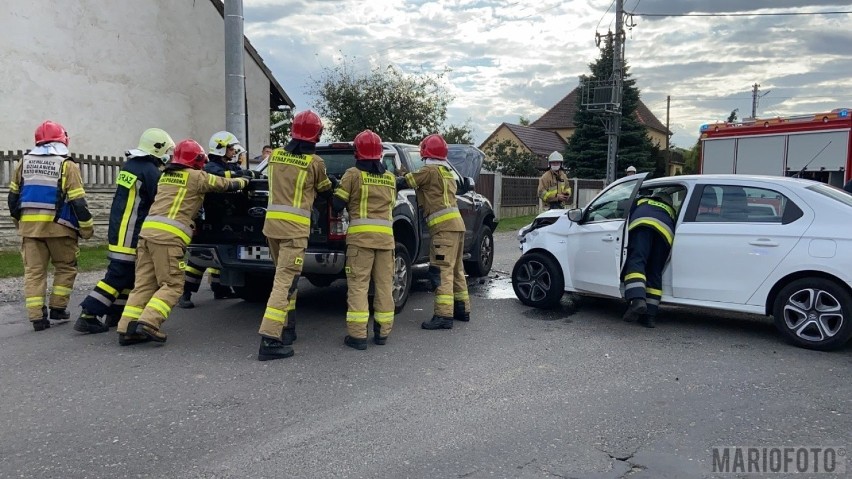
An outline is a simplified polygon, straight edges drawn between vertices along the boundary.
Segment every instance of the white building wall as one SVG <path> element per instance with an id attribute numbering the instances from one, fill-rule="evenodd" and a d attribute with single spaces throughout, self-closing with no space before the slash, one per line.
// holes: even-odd
<path id="1" fill-rule="evenodd" d="M 0 16 L 0 25 L 4 26 L 0 65 L 0 150 L 21 150 L 33 147 L 33 130 L 42 120 L 49 119 L 62 123 L 70 133 L 72 153 L 116 156 L 135 145 L 142 130 L 151 127 L 164 128 L 177 141 L 188 137 L 197 139 L 205 148 L 212 133 L 225 128 L 224 20 L 210 0 L 94 0 L 57 2 L 53 0 L 5 0 Z M 247 52 L 245 56 L 250 137 L 248 145 L 251 154 L 256 155 L 268 140 L 270 81 Z"/>

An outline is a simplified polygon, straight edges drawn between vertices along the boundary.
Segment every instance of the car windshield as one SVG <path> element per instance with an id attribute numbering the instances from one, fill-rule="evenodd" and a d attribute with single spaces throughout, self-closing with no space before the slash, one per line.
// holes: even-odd
<path id="1" fill-rule="evenodd" d="M 852 195 L 843 190 L 823 184 L 815 184 L 807 187 L 807 189 L 831 198 L 840 202 L 848 206 L 852 207 Z"/>

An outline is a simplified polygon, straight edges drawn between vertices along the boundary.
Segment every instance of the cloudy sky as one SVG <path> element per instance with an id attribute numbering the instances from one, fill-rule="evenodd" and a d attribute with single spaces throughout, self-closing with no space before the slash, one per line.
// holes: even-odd
<path id="1" fill-rule="evenodd" d="M 245 32 L 300 110 L 310 108 L 317 100 L 308 93 L 310 84 L 326 69 L 339 65 L 343 58 L 367 72 L 371 65 L 394 65 L 407 73 L 448 71 L 445 77 L 446 88 L 454 98 L 448 110 L 448 122 L 459 124 L 469 121 L 478 145 L 502 122 L 517 123 L 520 116 L 535 120 L 578 85 L 578 78 L 598 56 L 594 35 L 614 28 L 614 0 L 244 0 Z M 775 16 L 642 16 L 638 14 L 826 12 L 852 10 L 852 0 L 623 0 L 626 12 L 635 12 L 632 29 L 627 30 L 626 60 L 644 101 L 664 124 L 666 120 L 666 96 L 671 95 L 670 125 L 675 146 L 689 147 L 696 141 L 700 124 L 724 119 L 737 107 L 741 118 L 751 114 L 753 83 L 760 83 L 759 117 L 811 113 L 852 106 L 852 28 L 852 14 Z"/>

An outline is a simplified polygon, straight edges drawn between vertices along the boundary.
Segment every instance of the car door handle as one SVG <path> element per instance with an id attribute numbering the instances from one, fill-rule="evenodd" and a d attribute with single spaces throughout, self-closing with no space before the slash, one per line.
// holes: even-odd
<path id="1" fill-rule="evenodd" d="M 758 246 L 775 247 L 779 246 L 779 243 L 767 238 L 759 238 L 748 243 L 751 245 Z"/>
<path id="2" fill-rule="evenodd" d="M 602 237 L 602 241 L 609 242 L 611 242 L 615 240 L 615 238 L 610 234 L 609 234 Z"/>

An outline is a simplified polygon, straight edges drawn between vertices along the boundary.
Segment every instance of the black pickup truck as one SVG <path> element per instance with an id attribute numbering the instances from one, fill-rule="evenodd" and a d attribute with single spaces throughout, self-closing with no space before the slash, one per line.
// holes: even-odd
<path id="1" fill-rule="evenodd" d="M 191 260 L 200 266 L 220 269 L 222 283 L 233 287 L 238 296 L 248 301 L 266 301 L 271 290 L 274 270 L 262 230 L 268 199 L 268 180 L 253 180 L 245 192 L 208 194 L 204 203 L 204 215 L 197 220 L 195 234 L 189 248 Z M 344 278 L 346 232 L 348 225 L 348 216 L 345 211 L 340 216 L 333 213 L 328 202 L 319 198 L 314 202 L 309 241 L 303 264 L 303 276 L 315 286 L 327 286 L 337 279 Z M 399 311 L 407 300 L 412 282 L 412 265 L 428 263 L 430 238 L 422 212 L 418 207 L 415 192 L 410 189 L 399 190 L 393 213 L 393 224 L 396 247 L 394 286 L 394 301 Z M 491 269 L 494 247 L 492 234 L 498 222 L 488 199 L 473 191 L 457 195 L 458 205 L 466 226 L 464 252 L 465 268 L 471 276 L 486 276 Z M 398 143 L 385 143 L 383 160 L 388 170 L 400 174 L 423 167 L 418 146 Z M 340 178 L 346 170 L 355 165 L 354 148 L 351 143 L 317 144 L 317 154 L 324 159 L 328 175 Z M 449 163 L 461 183 L 465 176 L 476 178 L 484 158 L 483 153 L 471 145 L 450 145 Z M 263 163 L 254 168 L 262 172 L 267 165 Z"/>

